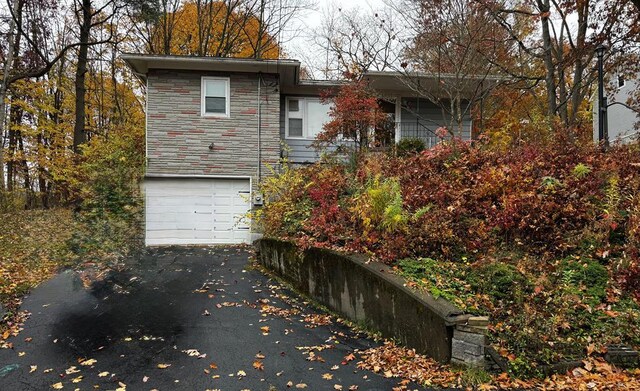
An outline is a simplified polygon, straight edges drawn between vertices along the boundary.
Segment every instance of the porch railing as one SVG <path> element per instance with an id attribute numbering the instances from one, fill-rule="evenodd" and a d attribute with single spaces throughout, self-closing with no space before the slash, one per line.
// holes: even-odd
<path id="1" fill-rule="evenodd" d="M 400 139 L 413 138 L 421 139 L 424 143 L 426 148 L 430 148 L 434 146 L 439 142 L 439 138 L 436 136 L 435 132 L 437 125 L 427 124 L 421 121 L 420 122 L 414 121 L 408 121 L 406 122 L 399 122 L 396 126 L 396 131 L 400 130 Z"/>

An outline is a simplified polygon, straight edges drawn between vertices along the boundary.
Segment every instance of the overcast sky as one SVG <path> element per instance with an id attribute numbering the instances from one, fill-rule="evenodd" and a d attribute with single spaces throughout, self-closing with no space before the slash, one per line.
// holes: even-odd
<path id="1" fill-rule="evenodd" d="M 325 60 L 326 54 L 319 48 L 313 45 L 313 36 L 316 34 L 314 30 L 319 29 L 325 14 L 332 5 L 336 5 L 344 9 L 355 8 L 368 13 L 384 7 L 384 0 L 316 0 L 316 4 L 315 9 L 304 12 L 296 22 L 294 38 L 285 39 L 284 47 L 287 57 L 300 60 L 306 67 L 313 67 L 314 64 L 321 67 Z M 321 75 L 313 75 L 317 77 Z"/>

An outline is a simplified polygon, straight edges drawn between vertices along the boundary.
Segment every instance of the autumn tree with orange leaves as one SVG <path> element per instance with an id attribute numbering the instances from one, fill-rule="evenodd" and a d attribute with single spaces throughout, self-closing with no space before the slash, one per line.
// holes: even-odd
<path id="1" fill-rule="evenodd" d="M 136 15 L 136 23 L 133 27 L 143 46 L 143 51 L 154 54 L 250 58 L 278 58 L 282 52 L 279 41 L 282 37 L 282 32 L 297 13 L 311 5 L 305 0 L 286 0 L 277 2 L 273 0 L 193 0 L 182 3 L 177 0 L 165 0 L 151 9 L 148 2 L 140 0 Z"/>

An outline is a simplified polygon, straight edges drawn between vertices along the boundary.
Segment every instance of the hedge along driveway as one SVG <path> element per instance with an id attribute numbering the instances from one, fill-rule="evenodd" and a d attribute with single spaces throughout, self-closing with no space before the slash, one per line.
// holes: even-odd
<path id="1" fill-rule="evenodd" d="M 153 251 L 132 262 L 128 270 L 112 274 L 105 280 L 86 289 L 73 271 L 64 272 L 38 288 L 25 300 L 23 308 L 32 314 L 18 337 L 10 338 L 13 348 L 0 350 L 0 389 L 48 389 L 52 386 L 74 389 L 98 386 L 102 389 L 114 389 L 125 385 L 130 389 L 238 389 L 267 390 L 271 386 L 279 390 L 305 384 L 308 389 L 333 389 L 336 384 L 346 390 L 353 386 L 368 390 L 391 390 L 400 379 L 385 378 L 371 372 L 358 370 L 353 354 L 379 344 L 352 332 L 346 327 L 298 302 L 276 283 L 258 271 L 248 268 L 251 252 L 240 248 L 169 248 Z"/>

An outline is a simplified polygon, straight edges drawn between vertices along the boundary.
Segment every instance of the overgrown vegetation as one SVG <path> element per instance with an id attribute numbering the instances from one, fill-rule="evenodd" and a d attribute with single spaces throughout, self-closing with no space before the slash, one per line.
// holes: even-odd
<path id="1" fill-rule="evenodd" d="M 607 344 L 624 344 L 640 347 L 639 265 L 640 261 L 640 213 L 638 196 L 640 188 L 640 149 L 636 146 L 618 146 L 604 152 L 596 146 L 557 141 L 552 144 L 536 143 L 514 146 L 505 152 L 497 151 L 481 141 L 469 143 L 451 139 L 419 154 L 402 157 L 374 154 L 363 156 L 355 169 L 335 162 L 324 162 L 294 170 L 289 168 L 264 182 L 263 191 L 268 201 L 259 218 L 266 235 L 293 240 L 302 246 L 317 246 L 364 253 L 393 265 L 414 285 L 446 298 L 470 312 L 491 315 L 491 337 L 494 347 L 510 362 L 512 372 L 518 375 L 536 375 L 543 365 L 605 352 Z"/>

